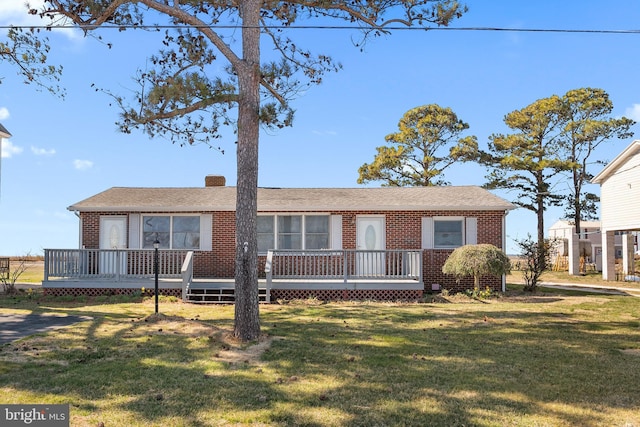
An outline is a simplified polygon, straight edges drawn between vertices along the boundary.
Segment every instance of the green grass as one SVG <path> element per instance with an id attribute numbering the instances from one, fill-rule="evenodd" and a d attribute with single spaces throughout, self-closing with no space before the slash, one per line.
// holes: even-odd
<path id="1" fill-rule="evenodd" d="M 636 289 L 640 290 L 640 282 L 610 281 L 606 281 L 602 279 L 602 273 L 591 271 L 581 275 L 570 275 L 565 271 L 545 271 L 542 275 L 540 281 L 543 282 L 557 283 L 580 284 L 604 286 L 612 287 Z M 507 277 L 507 283 L 523 283 L 522 272 L 514 270 Z"/>
<path id="2" fill-rule="evenodd" d="M 457 295 L 442 303 L 403 304 L 381 303 L 319 303 L 314 301 L 260 306 L 264 348 L 235 342 L 230 336 L 233 320 L 233 306 L 199 306 L 161 301 L 159 317 L 152 316 L 153 301 L 106 298 L 81 302 L 35 296 L 0 298 L 0 313 L 17 312 L 64 313 L 93 316 L 93 320 L 0 347 L 0 403 L 70 403 L 72 426 L 172 426 L 248 425 L 369 426 L 463 426 L 575 426 L 640 426 L 638 387 L 640 380 L 640 299 L 634 297 L 554 294 L 520 294 L 479 302 Z"/>
<path id="3" fill-rule="evenodd" d="M 44 263 L 42 260 L 35 258 L 25 261 L 21 261 L 22 260 L 12 258 L 10 262 L 10 269 L 12 273 L 17 269 L 19 269 L 23 262 L 24 262 L 24 270 L 18 277 L 16 282 L 21 283 L 40 284 L 44 277 Z"/>

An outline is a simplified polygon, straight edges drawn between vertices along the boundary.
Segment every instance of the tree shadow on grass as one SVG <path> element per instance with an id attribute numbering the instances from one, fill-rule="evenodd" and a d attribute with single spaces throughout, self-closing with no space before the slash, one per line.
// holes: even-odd
<path id="1" fill-rule="evenodd" d="M 13 355 L 13 359 L 5 362 L 6 369 L 0 373 L 0 382 L 17 391 L 25 391 L 46 400 L 54 398 L 58 402 L 71 404 L 71 413 L 94 425 L 103 422 L 108 426 L 112 410 L 121 417 L 123 413 L 133 415 L 116 425 L 142 424 L 161 425 L 210 425 L 214 421 L 224 420 L 224 414 L 258 411 L 268 406 L 279 395 L 273 388 L 275 381 L 269 375 L 257 370 L 254 359 L 230 338 L 230 332 L 205 322 L 173 316 L 153 316 L 131 319 L 97 317 L 92 321 L 64 330 L 56 331 L 45 336 L 36 335 L 4 348 L 0 356 Z M 226 356 L 235 350 L 235 358 Z"/>
<path id="2" fill-rule="evenodd" d="M 379 311 L 363 307 L 358 314 L 352 308 L 342 313 L 334 307 L 327 309 L 326 317 L 317 309 L 313 321 L 300 322 L 274 312 L 266 316 L 287 339 L 277 343 L 265 357 L 289 375 L 320 377 L 346 378 L 345 383 L 328 389 L 322 404 L 349 415 L 343 425 L 500 425 L 531 416 L 525 424 L 605 425 L 611 422 L 611 412 L 633 413 L 635 402 L 634 384 L 640 380 L 640 374 L 628 368 L 631 357 L 622 357 L 619 348 L 631 345 L 640 338 L 636 320 L 609 321 L 566 313 L 564 308 L 535 312 L 484 306 L 475 312 L 435 313 L 419 313 L 418 309 L 404 310 L 402 306 L 382 317 Z M 293 353 L 303 362 L 280 362 Z M 296 414 L 290 414 L 289 421 L 297 422 Z M 352 396 L 364 396 L 365 404 Z M 637 414 L 631 422 L 639 422 Z"/>
<path id="3" fill-rule="evenodd" d="M 637 357 L 619 352 L 639 341 L 638 318 L 606 320 L 592 314 L 593 306 L 542 304 L 524 309 L 522 305 L 397 305 L 356 303 L 309 306 L 265 306 L 260 310 L 264 333 L 277 337 L 259 360 L 241 357 L 246 346 L 229 339 L 228 321 L 199 320 L 179 315 L 166 316 L 114 315 L 79 306 L 73 313 L 95 315 L 94 320 L 22 342 L 30 348 L 0 373 L 0 381 L 10 388 L 46 398 L 62 399 L 72 404 L 72 413 L 91 424 L 130 425 L 179 425 L 202 426 L 222 423 L 282 425 L 448 425 L 501 425 L 505 424 L 602 425 L 636 423 L 640 420 L 614 418 L 617 410 L 631 412 L 636 402 L 635 386 L 640 380 Z M 214 310 L 232 311 L 227 307 L 196 308 L 203 318 Z M 239 352 L 234 360 L 224 356 L 233 351 Z"/>

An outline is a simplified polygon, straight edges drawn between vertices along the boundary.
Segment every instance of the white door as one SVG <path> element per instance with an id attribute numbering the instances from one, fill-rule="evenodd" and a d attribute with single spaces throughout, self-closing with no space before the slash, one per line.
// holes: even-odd
<path id="1" fill-rule="evenodd" d="M 126 240 L 126 224 L 127 218 L 124 216 L 107 216 L 100 218 L 100 240 L 99 244 L 101 249 L 100 256 L 99 270 L 101 274 L 124 274 L 126 271 L 126 252 L 118 251 L 127 247 Z"/>
<path id="2" fill-rule="evenodd" d="M 379 276 L 385 274 L 385 256 L 384 252 L 385 246 L 385 216 L 360 216 L 357 218 L 356 241 L 356 249 L 363 252 L 358 252 L 356 258 L 356 274 L 362 276 Z"/>

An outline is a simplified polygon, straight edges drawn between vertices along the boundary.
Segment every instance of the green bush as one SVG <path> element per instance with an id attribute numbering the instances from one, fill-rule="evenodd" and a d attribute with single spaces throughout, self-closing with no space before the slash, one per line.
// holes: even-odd
<path id="1" fill-rule="evenodd" d="M 457 281 L 464 277 L 472 276 L 474 279 L 474 290 L 480 290 L 480 277 L 484 275 L 490 275 L 499 276 L 510 273 L 511 268 L 511 264 L 510 260 L 504 252 L 495 246 L 490 244 L 480 244 L 476 245 L 465 245 L 454 250 L 446 261 L 442 268 L 443 273 L 454 275 Z"/>

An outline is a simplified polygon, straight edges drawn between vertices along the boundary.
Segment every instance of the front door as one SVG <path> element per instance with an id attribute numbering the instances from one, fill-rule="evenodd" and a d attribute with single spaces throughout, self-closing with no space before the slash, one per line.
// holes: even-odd
<path id="1" fill-rule="evenodd" d="M 127 248 L 126 239 L 126 230 L 127 218 L 124 216 L 106 216 L 100 218 L 100 259 L 99 270 L 101 274 L 122 274 L 126 272 L 126 253 L 118 251 L 122 249 Z"/>
<path id="2" fill-rule="evenodd" d="M 357 244 L 356 249 L 364 252 L 358 252 L 356 258 L 356 274 L 360 276 L 379 276 L 385 274 L 385 216 L 360 216 L 357 218 L 356 241 Z"/>

